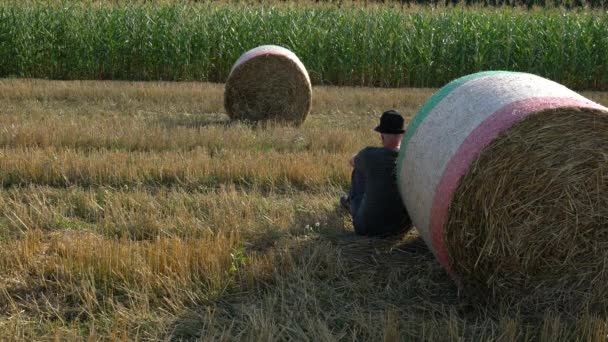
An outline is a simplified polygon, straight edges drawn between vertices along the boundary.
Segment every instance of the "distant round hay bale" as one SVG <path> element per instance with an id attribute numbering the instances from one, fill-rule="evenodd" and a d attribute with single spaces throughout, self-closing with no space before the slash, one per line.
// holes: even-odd
<path id="1" fill-rule="evenodd" d="M 587 99 L 559 84 L 531 74 L 504 72 L 484 72 L 463 77 L 448 84 L 429 99 L 412 120 L 404 137 L 398 163 L 398 182 L 403 199 L 415 225 L 441 264 L 462 287 L 486 295 L 528 295 L 539 303 L 539 296 L 556 300 L 600 303 L 607 304 L 608 258 L 608 109 Z"/>
<path id="2" fill-rule="evenodd" d="M 311 107 L 312 91 L 310 79 L 305 67 L 295 54 L 289 50 L 279 46 L 271 45 L 266 45 L 252 49 L 241 56 L 233 66 L 225 87 L 225 108 L 231 119 L 250 121 L 255 122 L 265 120 L 275 121 L 299 125 L 304 121 Z"/>

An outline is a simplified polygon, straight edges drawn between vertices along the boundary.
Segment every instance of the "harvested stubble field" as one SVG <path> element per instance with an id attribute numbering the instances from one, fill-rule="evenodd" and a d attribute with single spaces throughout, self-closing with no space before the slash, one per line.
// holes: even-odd
<path id="1" fill-rule="evenodd" d="M 337 196 L 349 186 L 348 158 L 361 147 L 378 143 L 373 128 L 381 111 L 394 106 L 409 118 L 434 91 L 430 89 L 315 88 L 313 109 L 301 129 L 277 126 L 254 127 L 230 123 L 222 110 L 223 85 L 199 83 L 143 83 L 75 81 L 0 80 L 0 329 L 0 339 L 41 340 L 105 339 L 144 340 L 195 338 L 225 340 L 476 340 L 604 340 L 608 332 L 608 318 L 591 314 L 573 317 L 567 312 L 538 312 L 509 301 L 487 305 L 461 295 L 414 231 L 398 239 L 383 240 L 354 237 L 347 215 L 337 207 Z M 608 105 L 608 93 L 588 92 L 584 96 Z"/>

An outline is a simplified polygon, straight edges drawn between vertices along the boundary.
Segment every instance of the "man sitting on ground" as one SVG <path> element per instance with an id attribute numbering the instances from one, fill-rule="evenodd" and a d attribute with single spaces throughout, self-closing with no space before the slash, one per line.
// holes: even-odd
<path id="1" fill-rule="evenodd" d="M 405 231 L 411 227 L 411 221 L 401 199 L 396 182 L 396 163 L 401 141 L 404 131 L 403 127 L 404 121 L 400 113 L 394 110 L 390 110 L 383 113 L 380 120 L 380 124 L 374 130 L 380 133 L 383 147 L 365 147 L 349 161 L 353 168 L 350 193 L 343 195 L 340 201 L 342 206 L 350 210 L 354 228 L 357 234 L 371 236 L 396 234 Z"/>

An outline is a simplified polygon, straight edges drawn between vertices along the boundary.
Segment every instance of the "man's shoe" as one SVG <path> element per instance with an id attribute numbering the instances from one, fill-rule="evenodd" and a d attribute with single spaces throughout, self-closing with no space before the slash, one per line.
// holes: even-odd
<path id="1" fill-rule="evenodd" d="M 350 211 L 350 199 L 348 194 L 343 194 L 340 198 L 340 203 L 341 207 L 348 211 Z"/>

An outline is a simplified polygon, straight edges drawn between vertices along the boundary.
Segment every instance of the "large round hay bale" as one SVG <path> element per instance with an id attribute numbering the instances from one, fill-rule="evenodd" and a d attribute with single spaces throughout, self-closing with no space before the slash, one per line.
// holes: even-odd
<path id="1" fill-rule="evenodd" d="M 253 49 L 242 55 L 233 66 L 225 86 L 225 108 L 230 118 L 235 119 L 255 122 L 263 120 L 275 121 L 299 125 L 304 121 L 311 107 L 312 91 L 310 79 L 305 67 L 295 54 L 289 50 L 279 46 L 271 45 L 265 45 Z"/>
<path id="2" fill-rule="evenodd" d="M 483 72 L 461 78 L 450 83 L 433 95 L 412 120 L 404 137 L 398 163 L 398 184 L 405 204 L 415 225 L 440 263 L 462 287 L 486 295 L 525 294 L 540 301 L 537 295 L 570 301 L 604 303 L 608 296 L 608 176 L 608 109 L 587 99 L 559 84 L 531 74 L 506 72 Z"/>

